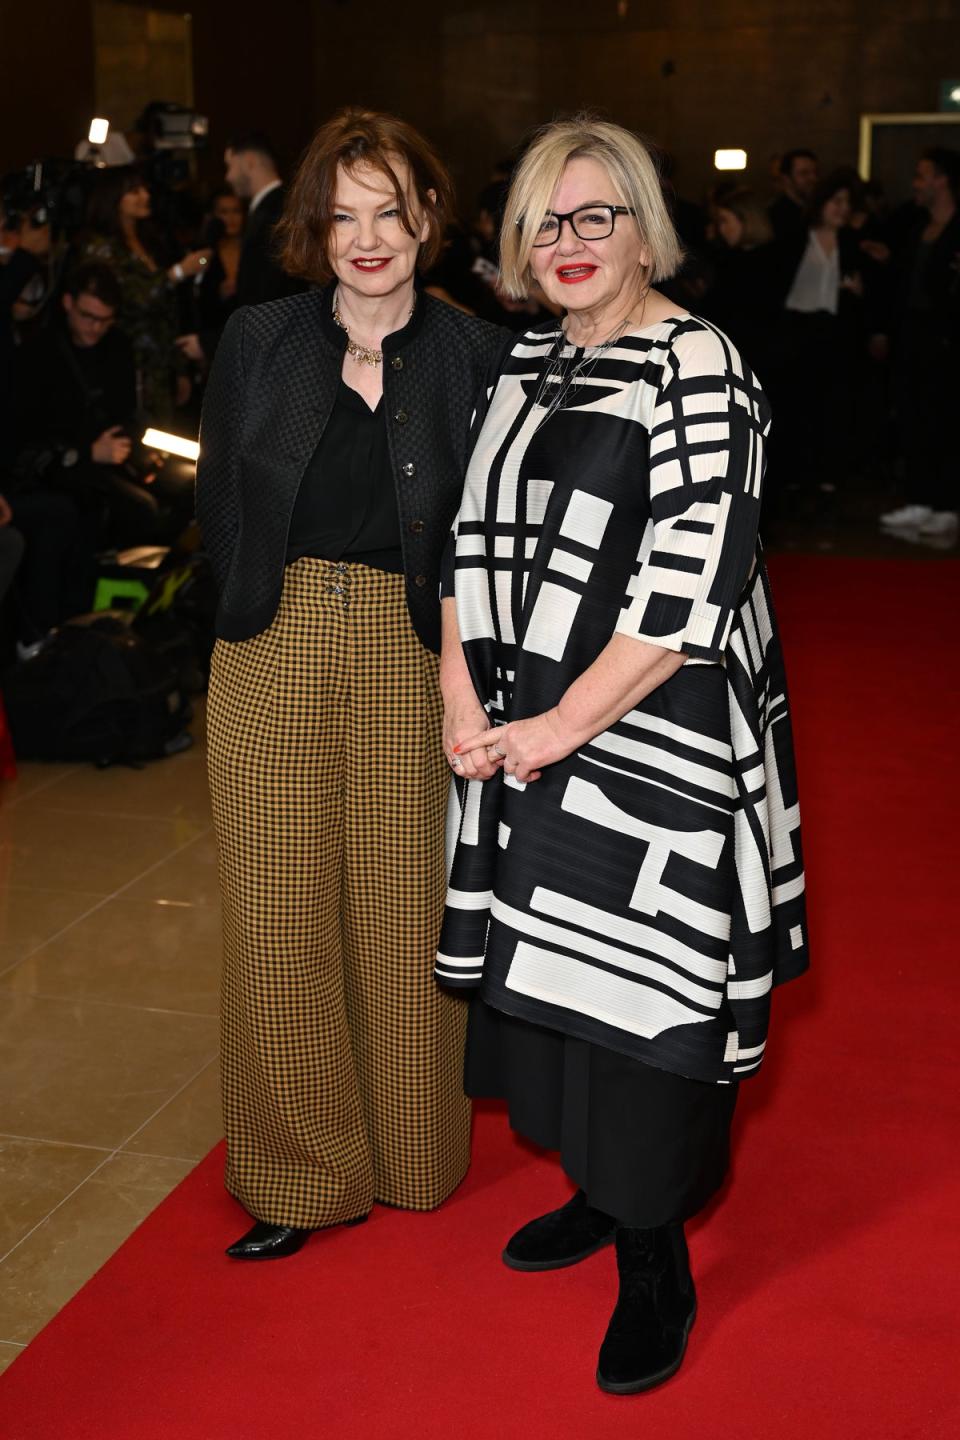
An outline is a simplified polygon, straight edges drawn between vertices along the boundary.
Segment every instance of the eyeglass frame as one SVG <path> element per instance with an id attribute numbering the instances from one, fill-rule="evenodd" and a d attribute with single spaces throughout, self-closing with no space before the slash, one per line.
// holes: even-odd
<path id="1" fill-rule="evenodd" d="M 73 314 L 89 324 L 95 324 L 102 328 L 107 328 L 115 323 L 116 317 L 115 310 L 109 317 L 98 316 L 87 310 L 79 308 L 78 297 L 74 301 Z"/>
<path id="2" fill-rule="evenodd" d="M 614 233 L 616 215 L 627 214 L 636 216 L 636 211 L 629 207 L 600 202 L 595 204 L 583 204 L 568 212 L 558 212 L 548 211 L 542 219 L 553 218 L 558 222 L 558 230 L 556 238 L 538 243 L 535 238 L 532 243 L 534 248 L 542 248 L 559 242 L 565 221 L 569 223 L 573 235 L 579 240 L 590 239 L 607 239 Z M 610 230 L 607 235 L 600 237 L 584 237 L 579 234 L 573 222 L 573 216 L 581 211 L 604 210 L 610 212 Z M 519 229 L 523 227 L 523 218 L 516 222 Z"/>

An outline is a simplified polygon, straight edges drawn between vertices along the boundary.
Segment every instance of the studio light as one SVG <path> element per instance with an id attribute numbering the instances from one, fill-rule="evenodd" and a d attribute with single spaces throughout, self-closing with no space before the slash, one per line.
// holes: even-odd
<path id="1" fill-rule="evenodd" d="M 199 446 L 198 442 L 167 432 L 153 428 L 148 428 L 143 435 L 142 440 L 143 445 L 150 449 L 177 456 L 195 462 L 199 455 Z"/>
<path id="2" fill-rule="evenodd" d="M 106 118 L 92 118 L 88 133 L 88 142 L 94 146 L 101 146 L 105 144 L 109 135 L 110 123 Z"/>
<path id="3" fill-rule="evenodd" d="M 745 170 L 747 166 L 747 152 L 742 149 L 717 149 L 714 153 L 714 165 L 717 170 L 730 171 Z"/>

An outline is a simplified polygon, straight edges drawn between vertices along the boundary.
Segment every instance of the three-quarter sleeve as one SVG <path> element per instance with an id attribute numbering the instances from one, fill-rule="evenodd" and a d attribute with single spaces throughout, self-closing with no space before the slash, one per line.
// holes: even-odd
<path id="1" fill-rule="evenodd" d="M 199 438 L 200 447 L 196 483 L 196 513 L 204 544 L 218 587 L 222 593 L 228 575 L 240 519 L 240 445 L 244 396 L 243 336 L 244 312 L 241 308 L 230 317 L 212 367 L 204 399 Z"/>
<path id="2" fill-rule="evenodd" d="M 652 419 L 649 448 L 650 518 L 616 631 L 702 660 L 717 661 L 723 656 L 738 601 L 754 564 L 770 407 L 755 378 L 728 340 L 714 329 L 701 328 L 678 335 L 666 356 Z"/>

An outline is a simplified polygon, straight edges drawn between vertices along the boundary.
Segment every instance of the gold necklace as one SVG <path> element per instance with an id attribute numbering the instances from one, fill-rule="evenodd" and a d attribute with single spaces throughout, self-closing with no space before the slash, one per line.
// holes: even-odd
<path id="1" fill-rule="evenodd" d="M 382 349 L 361 346 L 359 343 L 350 338 L 349 329 L 344 321 L 337 301 L 333 308 L 333 320 L 347 335 L 347 351 L 358 363 L 374 366 L 381 365 L 383 358 Z M 414 315 L 415 299 L 408 316 L 408 321 Z"/>

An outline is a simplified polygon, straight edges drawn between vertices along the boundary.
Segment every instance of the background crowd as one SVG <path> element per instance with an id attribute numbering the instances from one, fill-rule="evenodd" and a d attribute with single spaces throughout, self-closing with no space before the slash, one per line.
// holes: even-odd
<path id="1" fill-rule="evenodd" d="M 205 380 L 224 325 L 234 307 L 274 299 L 297 289 L 274 260 L 271 238 L 284 204 L 283 181 L 268 137 L 253 132 L 235 137 L 226 148 L 224 184 L 208 192 L 191 180 L 187 165 L 171 179 L 145 156 L 136 163 L 89 170 L 82 187 L 82 206 L 69 225 L 7 184 L 0 205 L 0 639 L 4 662 L 35 656 L 58 624 L 91 606 L 98 569 L 128 547 L 173 545 L 192 521 L 190 488 L 140 442 L 146 425 L 196 437 Z M 841 508 L 851 490 L 877 495 L 877 524 L 909 543 L 949 546 L 956 542 L 960 497 L 951 410 L 960 375 L 960 153 L 934 148 L 918 157 L 911 195 L 888 196 L 849 166 L 825 174 L 812 150 L 796 147 L 776 156 L 763 192 L 727 178 L 699 203 L 679 195 L 663 156 L 663 184 L 686 251 L 683 267 L 664 293 L 725 331 L 759 376 L 773 403 L 774 423 L 766 505 L 768 526 L 796 514 Z M 472 210 L 449 234 L 442 260 L 424 280 L 431 292 L 462 309 L 518 331 L 549 316 L 552 308 L 542 294 L 514 302 L 498 285 L 497 235 L 514 155 L 495 165 Z"/>

